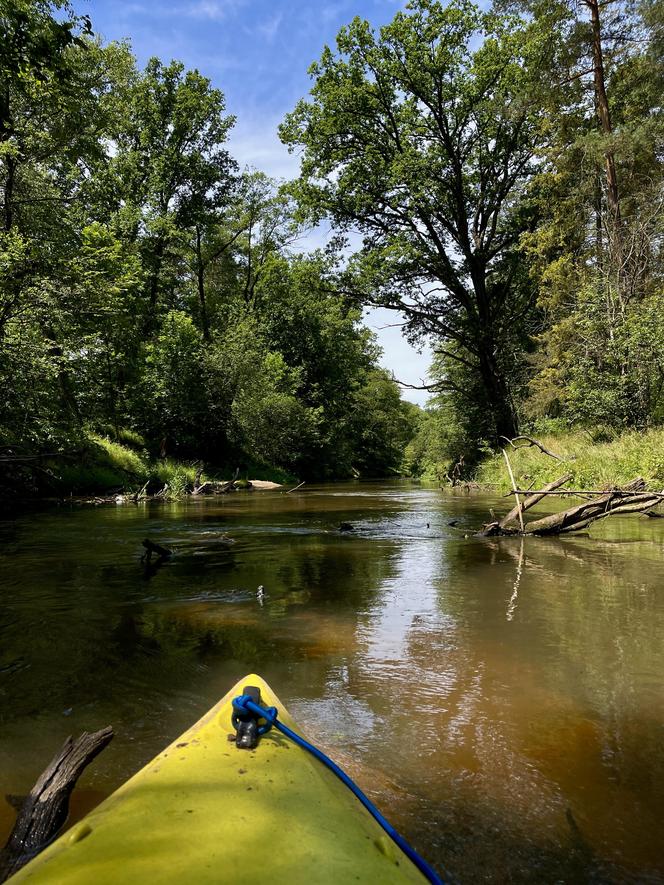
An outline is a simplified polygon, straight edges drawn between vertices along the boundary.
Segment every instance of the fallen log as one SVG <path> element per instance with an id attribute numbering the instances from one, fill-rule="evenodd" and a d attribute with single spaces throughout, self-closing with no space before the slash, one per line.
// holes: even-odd
<path id="1" fill-rule="evenodd" d="M 147 553 L 143 555 L 146 556 L 149 563 L 152 553 L 154 553 L 160 558 L 164 559 L 173 555 L 173 551 L 158 544 L 146 538 L 142 541 L 142 546 L 146 549 Z"/>
<path id="2" fill-rule="evenodd" d="M 196 496 L 209 495 L 213 493 L 213 483 L 210 481 L 206 481 L 195 487 L 192 492 L 192 496 Z"/>
<path id="3" fill-rule="evenodd" d="M 573 474 L 569 473 L 550 483 L 549 483 L 540 490 L 530 493 L 522 492 L 528 496 L 522 501 L 520 509 L 522 513 L 542 500 L 548 492 L 558 489 L 573 478 Z M 499 526 L 502 530 L 517 518 L 519 508 L 517 504 L 499 523 Z M 561 494 L 568 494 L 566 491 Z"/>
<path id="4" fill-rule="evenodd" d="M 626 497 L 609 494 L 553 515 L 532 522 L 527 525 L 525 530 L 526 534 L 549 535 L 581 530 L 597 520 L 605 518 L 611 515 L 642 512 L 647 510 L 657 503 L 659 496 L 650 495 L 646 492 Z"/>
<path id="5" fill-rule="evenodd" d="M 94 733 L 84 733 L 74 741 L 71 736 L 67 738 L 62 748 L 39 778 L 22 804 L 14 827 L 5 846 L 0 853 L 0 882 L 4 882 L 41 851 L 55 837 L 66 821 L 69 809 L 69 798 L 78 779 L 85 768 L 113 739 L 113 729 L 108 727 Z"/>
<path id="6" fill-rule="evenodd" d="M 568 494 L 588 495 L 588 491 L 570 490 L 558 490 L 572 477 L 568 474 L 532 493 L 521 503 L 518 497 L 520 491 L 513 487 L 511 492 L 517 499 L 517 505 L 499 522 L 492 513 L 492 521 L 486 525 L 477 533 L 477 537 L 489 537 L 497 535 L 531 534 L 538 535 L 556 535 L 584 529 L 592 523 L 614 514 L 622 514 L 646 512 L 661 502 L 664 493 L 647 490 L 645 480 L 639 476 L 623 487 L 608 489 L 573 507 L 530 522 L 522 525 L 521 531 L 508 527 L 514 520 L 522 516 L 524 510 L 531 507 L 547 495 Z"/>

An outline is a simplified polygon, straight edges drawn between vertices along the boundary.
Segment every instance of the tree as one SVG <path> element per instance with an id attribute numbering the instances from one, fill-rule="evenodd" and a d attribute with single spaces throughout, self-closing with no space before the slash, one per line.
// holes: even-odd
<path id="1" fill-rule="evenodd" d="M 659 147 L 664 136 L 661 95 L 664 84 L 664 65 L 656 47 L 658 28 L 648 5 L 632 5 L 610 0 L 585 18 L 579 8 L 560 2 L 550 31 L 554 76 L 541 95 L 551 119 L 549 141 L 533 191 L 540 207 L 540 221 L 535 231 L 523 238 L 524 255 L 538 289 L 538 300 L 543 318 L 530 397 L 524 406 L 533 418 L 560 417 L 571 423 L 645 426 L 662 415 L 662 358 L 659 343 L 663 330 L 658 318 L 662 289 L 662 226 L 664 198 L 664 179 Z M 535 15 L 545 15 L 537 4 L 527 4 Z"/>
<path id="2" fill-rule="evenodd" d="M 233 188 L 236 165 L 224 145 L 235 118 L 225 115 L 225 101 L 222 93 L 197 71 L 186 71 L 180 62 L 165 64 L 153 57 L 140 75 L 133 77 L 125 92 L 119 95 L 118 130 L 114 133 L 115 151 L 110 160 L 106 188 L 110 193 L 109 216 L 128 238 L 139 243 L 146 275 L 144 329 L 152 333 L 158 326 L 159 315 L 177 306 L 172 296 L 183 264 L 182 248 L 193 228 L 199 238 L 212 221 L 216 221 Z M 199 289 L 204 329 L 207 337 L 204 293 Z"/>
<path id="3" fill-rule="evenodd" d="M 415 0 L 378 34 L 358 18 L 338 34 L 336 54 L 328 48 L 310 70 L 314 83 L 309 101 L 301 101 L 281 127 L 281 138 L 292 148 L 303 147 L 301 175 L 295 190 L 304 212 L 316 220 L 328 215 L 341 232 L 360 231 L 364 241 L 353 262 L 348 287 L 355 295 L 404 312 L 411 337 L 433 335 L 441 344 L 454 343 L 450 358 L 469 365 L 480 377 L 492 415 L 495 435 L 516 435 L 517 420 L 509 389 L 505 345 L 513 325 L 529 307 L 529 293 L 513 285 L 519 261 L 518 245 L 522 230 L 532 224 L 527 211 L 528 183 L 533 171 L 533 160 L 541 140 L 538 108 L 529 100 L 542 42 L 535 23 L 525 24 L 513 16 L 482 12 L 466 0 L 457 0 L 446 6 L 432 0 Z"/>

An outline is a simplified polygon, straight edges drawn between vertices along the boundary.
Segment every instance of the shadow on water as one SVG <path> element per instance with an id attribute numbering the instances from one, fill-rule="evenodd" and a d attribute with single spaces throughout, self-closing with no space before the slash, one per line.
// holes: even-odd
<path id="1" fill-rule="evenodd" d="M 304 729 L 337 756 L 424 855 L 444 869 L 453 882 L 663 882 L 664 866 L 659 836 L 664 810 L 664 665 L 663 526 L 657 521 L 619 519 L 592 531 L 592 538 L 465 539 L 500 502 L 486 498 L 453 496 L 409 485 L 357 485 L 314 488 L 303 495 L 257 494 L 212 501 L 39 513 L 0 526 L 0 725 L 0 793 L 24 793 L 67 734 L 114 724 L 118 738 L 89 771 L 76 795 L 77 814 L 114 788 L 201 714 L 238 678 L 255 669 L 271 681 Z M 174 555 L 147 575 L 140 559 L 144 536 L 174 550 Z M 14 812 L 0 801 L 0 831 L 9 827 Z M 340 522 L 352 523 L 353 533 L 339 533 Z"/>

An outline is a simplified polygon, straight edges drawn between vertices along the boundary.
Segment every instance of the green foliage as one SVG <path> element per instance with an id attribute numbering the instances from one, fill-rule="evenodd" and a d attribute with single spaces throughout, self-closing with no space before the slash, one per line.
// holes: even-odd
<path id="1" fill-rule="evenodd" d="M 387 373 L 381 370 L 372 372 L 364 385 L 355 396 L 353 405 L 356 424 L 354 436 L 358 441 L 358 450 L 353 465 L 361 476 L 378 477 L 401 473 L 403 466 L 404 451 L 414 435 L 417 410 L 401 400 L 398 389 Z"/>
<path id="2" fill-rule="evenodd" d="M 192 490 L 197 469 L 195 465 L 190 465 L 170 459 L 165 459 L 155 463 L 150 470 L 150 479 L 157 479 L 163 488 L 167 487 L 164 497 L 168 500 L 177 500 L 183 497 L 187 492 Z"/>
<path id="3" fill-rule="evenodd" d="M 197 71 L 153 58 L 139 71 L 127 43 L 103 45 L 67 3 L 7 0 L 0 11 L 0 289 L 0 447 L 13 455 L 83 452 L 78 464 L 55 458 L 38 483 L 98 491 L 143 480 L 154 471 L 147 458 L 161 458 L 156 477 L 178 495 L 193 481 L 193 468 L 177 466 L 200 459 L 214 469 L 307 479 L 389 475 L 405 469 L 420 476 L 470 472 L 501 433 L 513 434 L 518 420 L 601 426 L 609 431 L 656 426 L 664 418 L 662 222 L 662 20 L 657 3 L 617 4 L 625 31 L 613 30 L 614 13 L 602 5 L 607 94 L 613 129 L 597 124 L 588 21 L 565 1 L 505 0 L 501 9 L 483 10 L 466 1 L 415 0 L 380 31 L 355 18 L 312 68 L 313 91 L 284 122 L 281 135 L 292 148 L 303 148 L 299 181 L 279 188 L 260 171 L 240 172 L 226 145 L 234 119 L 226 113 L 225 96 Z M 361 319 L 366 302 L 402 310 L 410 340 L 433 338 L 437 395 L 425 413 L 401 401 L 396 383 L 379 366 L 379 349 Z M 300 256 L 293 251 L 305 224 L 330 217 L 338 234 L 326 251 Z M 621 214 L 610 210 L 605 169 L 615 163 Z M 348 259 L 344 239 L 352 232 L 362 234 L 359 249 Z M 26 467 L 12 475 L 17 488 L 25 483 Z"/>
<path id="4" fill-rule="evenodd" d="M 40 478 L 50 493 L 69 494 L 95 493 L 104 494 L 112 490 L 120 491 L 138 487 L 148 479 L 149 466 L 145 455 L 123 446 L 118 442 L 97 434 L 91 433 L 84 437 L 82 455 L 75 461 L 70 460 L 53 462 L 49 465 L 50 479 L 46 477 Z"/>
<path id="5" fill-rule="evenodd" d="M 558 433 L 554 435 L 541 434 L 538 438 L 546 448 L 565 459 L 563 464 L 543 454 L 536 447 L 525 446 L 517 451 L 509 449 L 509 457 L 517 484 L 523 488 L 539 488 L 557 478 L 564 472 L 570 472 L 573 477 L 568 486 L 580 489 L 600 489 L 623 484 L 641 475 L 654 489 L 664 486 L 664 429 L 644 432 L 626 432 L 609 441 L 595 441 L 590 433 Z M 475 477 L 480 484 L 505 492 L 509 490 L 510 484 L 502 455 L 498 453 L 481 465 Z"/>
<path id="6" fill-rule="evenodd" d="M 411 338 L 433 335 L 436 343 L 463 353 L 483 392 L 484 408 L 493 424 L 492 436 L 515 431 L 516 420 L 509 390 L 508 358 L 521 343 L 532 306 L 532 286 L 519 270 L 518 239 L 535 222 L 529 184 L 536 171 L 535 155 L 544 138 L 541 114 L 532 96 L 540 75 L 538 65 L 546 35 L 537 22 L 481 9 L 469 2 L 438 3 L 431 0 L 415 0 L 378 32 L 358 17 L 338 33 L 336 52 L 327 47 L 310 72 L 314 81 L 310 99 L 300 101 L 281 127 L 281 137 L 289 146 L 303 149 L 300 179 L 292 186 L 303 216 L 317 221 L 328 216 L 341 234 L 360 230 L 363 244 L 350 263 L 345 286 L 360 299 L 402 311 Z"/>
<path id="7" fill-rule="evenodd" d="M 205 408 L 205 400 L 201 382 L 202 354 L 202 337 L 189 316 L 180 311 L 171 311 L 165 316 L 159 334 L 145 347 L 144 368 L 140 385 L 143 408 L 143 417 L 149 438 L 156 440 L 161 437 L 170 438 L 171 444 L 185 449 L 194 448 L 198 426 Z"/>

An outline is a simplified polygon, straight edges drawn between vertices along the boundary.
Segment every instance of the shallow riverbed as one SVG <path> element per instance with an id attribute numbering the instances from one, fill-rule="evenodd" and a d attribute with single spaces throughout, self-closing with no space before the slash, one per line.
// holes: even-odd
<path id="1" fill-rule="evenodd" d="M 296 493 L 258 492 L 173 504 L 52 509 L 0 522 L 0 845 L 12 825 L 13 811 L 3 796 L 26 792 L 67 735 L 112 724 L 117 737 L 85 774 L 73 801 L 76 815 L 98 802 L 207 709 L 240 677 L 255 669 L 270 682 L 305 730 L 346 766 L 386 814 L 439 870 L 457 882 L 664 882 L 664 521 L 633 517 L 593 526 L 590 537 L 478 539 L 464 536 L 488 518 L 488 508 L 507 509 L 504 500 L 450 494 L 405 483 L 315 486 Z M 146 536 L 177 551 L 174 558 L 155 571 L 141 565 L 141 540 Z M 336 531 L 343 520 L 357 527 L 351 535 Z M 236 542 L 229 549 L 221 537 L 226 531 Z"/>

